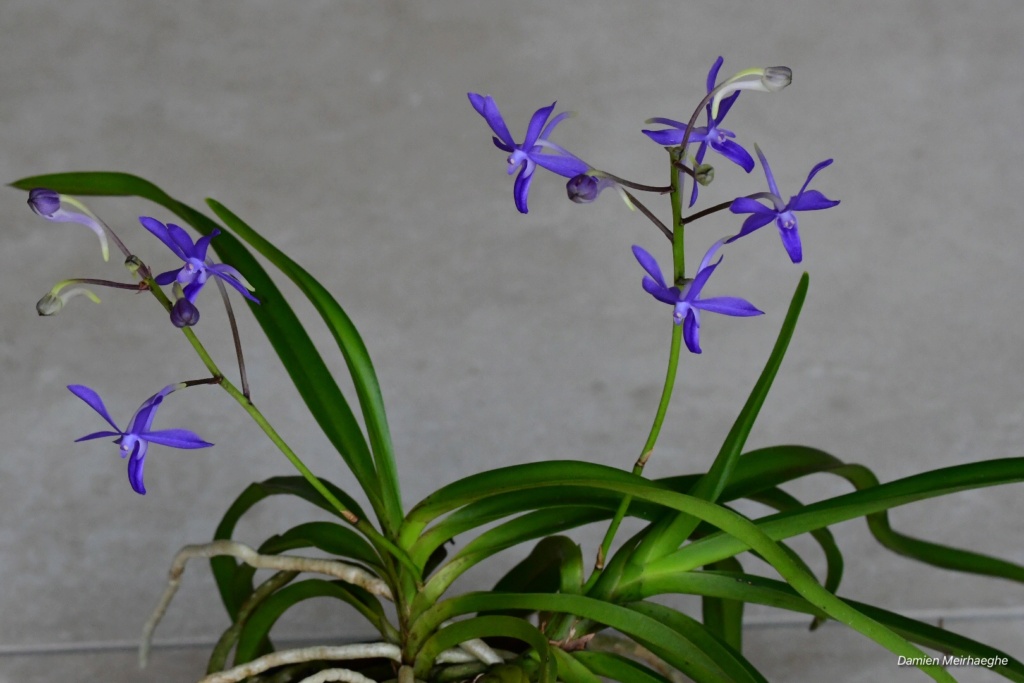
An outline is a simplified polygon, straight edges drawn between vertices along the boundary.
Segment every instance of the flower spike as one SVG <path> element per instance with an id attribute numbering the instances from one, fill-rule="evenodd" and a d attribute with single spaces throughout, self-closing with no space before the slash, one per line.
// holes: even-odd
<path id="1" fill-rule="evenodd" d="M 784 203 L 780 195 L 778 187 L 766 159 L 757 144 L 755 150 L 765 172 L 770 191 L 759 193 L 750 197 L 737 198 L 730 206 L 730 211 L 735 214 L 747 213 L 751 214 L 744 222 L 740 232 L 726 241 L 730 243 L 766 225 L 774 220 L 785 248 L 794 264 L 802 261 L 802 247 L 798 230 L 798 222 L 794 212 L 801 211 L 827 209 L 839 204 L 839 200 L 830 200 L 819 191 L 806 189 L 810 182 L 819 171 L 832 164 L 833 160 L 828 159 L 815 165 L 798 193 L 790 198 L 789 202 Z M 757 199 L 768 199 L 772 204 L 771 208 L 760 203 Z"/>
<path id="2" fill-rule="evenodd" d="M 572 114 L 564 112 L 550 119 L 556 103 L 537 110 L 531 118 L 523 143 L 516 144 L 492 96 L 467 93 L 473 107 L 485 120 L 495 134 L 492 139 L 496 147 L 507 153 L 508 174 L 512 175 L 518 168 L 519 172 L 514 185 L 514 197 L 517 209 L 522 213 L 528 213 L 528 194 L 536 167 L 540 166 L 566 178 L 573 178 L 588 171 L 588 165 L 561 147 L 548 140 L 555 127 Z"/>
<path id="3" fill-rule="evenodd" d="M 105 227 L 99 219 L 80 202 L 72 197 L 60 194 L 47 188 L 35 188 L 30 191 L 27 203 L 34 213 L 48 220 L 55 222 L 73 222 L 85 225 L 91 229 L 99 238 L 104 261 L 109 261 L 109 249 Z M 65 210 L 64 205 L 70 205 L 79 211 Z"/>
<path id="4" fill-rule="evenodd" d="M 131 487 L 139 494 L 146 494 L 143 478 L 144 463 L 150 443 L 154 443 L 182 449 L 197 449 L 214 445 L 203 440 L 193 432 L 181 429 L 151 430 L 156 411 L 165 397 L 172 392 L 186 386 L 183 382 L 167 386 L 143 402 L 132 418 L 127 429 L 123 431 L 116 425 L 98 394 L 88 387 L 81 385 L 69 385 L 68 389 L 98 413 L 115 431 L 106 430 L 92 433 L 75 440 L 77 442 L 112 436 L 117 437 L 113 442 L 119 444 L 122 458 L 128 458 L 128 474 Z"/>
<path id="5" fill-rule="evenodd" d="M 706 253 L 694 278 L 681 286 L 668 287 L 655 258 L 641 247 L 635 245 L 631 248 L 637 260 L 647 273 L 642 282 L 643 289 L 660 302 L 674 306 L 673 317 L 675 325 L 683 325 L 683 337 L 687 347 L 693 353 L 698 354 L 702 352 L 699 343 L 700 311 L 704 310 L 731 316 L 744 317 L 759 315 L 764 313 L 744 299 L 735 297 L 717 297 L 701 299 L 699 297 L 708 280 L 722 259 L 711 264 L 711 259 L 726 240 L 718 240 Z"/>

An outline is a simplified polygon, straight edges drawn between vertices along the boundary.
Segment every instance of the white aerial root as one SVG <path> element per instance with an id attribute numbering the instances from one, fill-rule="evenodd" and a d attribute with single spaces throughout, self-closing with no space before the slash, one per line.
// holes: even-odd
<path id="1" fill-rule="evenodd" d="M 375 681 L 357 672 L 345 669 L 335 668 L 323 670 L 313 675 L 303 679 L 299 683 L 324 683 L 333 682 L 356 683 L 376 683 Z"/>
<path id="2" fill-rule="evenodd" d="M 401 652 L 399 646 L 388 643 L 371 643 L 337 646 L 318 646 L 288 650 L 278 651 L 224 671 L 211 674 L 202 679 L 199 683 L 236 683 L 276 667 L 319 660 L 345 660 L 386 658 L 397 662 L 401 660 Z M 326 678 L 322 679 L 306 678 L 307 682 L 312 680 L 335 681 L 347 681 L 351 683 L 362 683 L 371 680 L 355 672 L 346 672 L 355 678 Z M 344 671 L 339 668 L 332 671 Z"/>
<path id="3" fill-rule="evenodd" d="M 373 594 L 393 601 L 390 587 L 381 579 L 361 568 L 334 560 L 283 555 L 261 555 L 250 547 L 236 541 L 218 540 L 210 543 L 184 546 L 176 555 L 172 563 L 167 587 L 143 628 L 139 652 L 140 669 L 145 667 L 151 645 L 152 635 L 178 589 L 186 563 L 192 558 L 210 558 L 220 556 L 231 556 L 257 569 L 319 573 L 337 578 L 362 588 Z"/>
<path id="4" fill-rule="evenodd" d="M 320 660 L 349 660 L 383 658 L 397 662 L 401 662 L 401 650 L 397 645 L 386 643 L 371 643 L 336 646 L 317 646 L 274 652 L 228 670 L 212 674 L 202 679 L 199 683 L 236 683 L 250 677 L 281 666 Z M 321 671 L 305 679 L 300 683 L 317 683 L 331 681 L 343 681 L 347 683 L 366 683 L 371 680 L 357 672 L 338 668 Z M 435 661 L 439 663 L 463 663 L 477 660 L 464 652 L 454 648 L 439 653 Z M 405 670 L 411 676 L 412 668 L 403 666 L 400 671 Z"/>

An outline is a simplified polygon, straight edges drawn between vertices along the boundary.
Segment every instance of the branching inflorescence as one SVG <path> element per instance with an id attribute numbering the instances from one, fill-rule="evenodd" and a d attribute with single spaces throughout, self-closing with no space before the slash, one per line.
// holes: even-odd
<path id="1" fill-rule="evenodd" d="M 658 116 L 647 121 L 665 127 L 641 132 L 668 152 L 668 184 L 639 183 L 595 167 L 551 139 L 569 113 L 554 114 L 555 104 L 537 109 L 517 143 L 492 97 L 469 92 L 470 103 L 490 129 L 514 180 L 514 206 L 526 215 L 530 187 L 539 168 L 565 178 L 567 198 L 579 204 L 594 203 L 607 188 L 651 221 L 672 248 L 668 277 L 649 250 L 633 244 L 644 292 L 672 308 L 671 343 L 663 388 L 648 435 L 629 472 L 581 461 L 552 461 L 512 465 L 458 479 L 407 510 L 403 505 L 381 389 L 363 340 L 336 299 L 304 269 L 217 201 L 207 200 L 219 223 L 139 178 L 120 173 L 75 173 L 27 178 L 13 185 L 28 191 L 31 210 L 50 221 L 81 223 L 97 234 L 106 260 L 109 240 L 123 253 L 131 282 L 76 277 L 60 281 L 36 304 L 39 315 L 54 316 L 78 296 L 100 303 L 92 288 L 150 293 L 181 333 L 210 372 L 206 378 L 173 381 L 144 401 L 122 430 L 95 391 L 79 383 L 67 387 L 112 427 L 77 440 L 113 437 L 128 465 L 130 487 L 144 495 L 143 466 L 151 444 L 194 450 L 213 445 L 188 429 L 153 429 L 157 410 L 172 393 L 198 385 L 218 385 L 249 415 L 300 474 L 253 483 L 231 504 L 209 543 L 184 547 L 174 559 L 167 589 L 144 629 L 141 660 L 191 558 L 208 558 L 231 624 L 213 647 L 205 683 L 242 681 L 452 683 L 593 683 L 600 678 L 632 683 L 671 681 L 758 683 L 764 679 L 742 651 L 743 605 L 753 602 L 844 623 L 941 682 L 953 678 L 917 646 L 991 662 L 994 670 L 1012 680 L 1024 680 L 1024 664 L 993 648 L 888 611 L 837 597 L 844 561 L 828 526 L 863 516 L 884 546 L 932 565 L 1024 583 L 1024 566 L 893 532 L 886 515 L 890 507 L 971 488 L 1024 480 L 1024 458 L 972 463 L 881 485 L 870 471 L 813 448 L 792 445 L 744 451 L 747 437 L 783 360 L 807 291 L 808 275 L 803 273 L 765 368 L 717 454 L 702 473 L 651 482 L 642 477 L 669 409 L 682 349 L 701 354 L 701 312 L 751 318 L 763 312 L 740 296 L 705 296 L 730 245 L 774 221 L 790 261 L 800 263 L 804 256 L 795 213 L 831 208 L 839 204 L 808 185 L 832 159 L 814 165 L 800 190 L 785 201 L 760 146 L 752 145 L 769 187 L 683 215 L 716 176 L 708 151 L 751 173 L 757 164 L 737 133 L 723 127 L 743 91 L 777 92 L 790 84 L 788 67 L 749 68 L 720 81 L 721 56 L 707 74 L 706 89 L 687 122 Z M 249 391 L 228 288 L 244 296 L 314 418 L 358 483 L 370 509 L 309 469 L 256 406 Z M 199 232 L 198 240 L 177 224 L 142 215 L 139 223 L 182 261 L 182 266 L 157 275 L 74 195 L 135 195 L 153 201 Z M 375 634 L 362 643 L 274 651 L 269 632 L 282 613 L 309 598 L 330 598 L 361 617 Z M 347 366 L 361 413 L 360 423 L 303 325 L 244 241 L 292 281 L 327 325 Z M 334 516 L 331 521 L 306 521 L 250 547 L 233 539 L 236 524 L 255 504 L 277 494 L 297 497 Z M 239 363 L 241 391 L 225 376 L 196 335 L 199 292 L 212 277 L 223 297 Z M 466 570 L 511 547 L 534 541 L 533 551 L 499 578 L 492 592 L 448 595 L 452 585 Z M 806 506 L 779 486 L 815 472 L 841 476 L 858 491 Z M 729 219 L 689 277 L 686 266 L 688 225 L 715 215 Z M 785 541 L 806 532 L 819 544 L 828 562 L 822 581 Z M 593 522 L 608 525 L 588 572 L 581 546 L 562 533 Z M 700 595 L 703 612 L 699 620 L 656 601 L 663 594 Z M 748 520 L 729 506 L 743 497 L 777 509 L 779 514 Z M 779 578 L 748 574 L 743 568 L 749 552 L 772 566 Z M 672 218 L 661 218 L 638 197 L 668 198 Z M 625 516 L 641 520 L 643 529 L 624 541 L 616 536 Z M 328 557 L 295 554 L 303 548 Z"/>

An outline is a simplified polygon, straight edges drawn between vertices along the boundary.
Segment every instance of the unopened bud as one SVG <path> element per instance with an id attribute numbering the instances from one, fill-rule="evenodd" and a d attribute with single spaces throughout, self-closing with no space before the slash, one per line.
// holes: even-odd
<path id="1" fill-rule="evenodd" d="M 781 66 L 773 66 L 765 69 L 761 80 L 766 89 L 772 92 L 776 92 L 790 85 L 792 81 L 792 71 L 789 67 Z"/>
<path id="2" fill-rule="evenodd" d="M 28 204 L 32 210 L 36 214 L 46 218 L 52 218 L 56 212 L 60 210 L 61 206 L 59 195 L 55 191 L 45 188 L 34 188 L 29 193 Z"/>
<path id="3" fill-rule="evenodd" d="M 567 182 L 566 187 L 568 198 L 575 203 L 589 203 L 594 201 L 598 196 L 600 192 L 599 181 L 592 176 L 585 174 L 581 174 L 572 178 Z"/>
<path id="4" fill-rule="evenodd" d="M 61 281 L 48 293 L 38 301 L 36 307 L 38 315 L 45 317 L 55 315 L 63 309 L 68 300 L 76 296 L 85 296 L 95 303 L 101 303 L 99 297 L 89 290 L 81 287 L 73 288 L 63 292 L 61 290 L 69 284 L 75 282 L 75 280 Z"/>
<path id="5" fill-rule="evenodd" d="M 127 257 L 124 263 L 125 266 L 128 271 L 133 274 L 137 273 L 143 265 L 142 261 L 136 255 L 131 255 Z"/>
<path id="6" fill-rule="evenodd" d="M 702 186 L 708 186 L 714 181 L 714 167 L 709 164 L 703 163 L 698 165 L 694 171 L 694 178 L 696 182 Z"/>
<path id="7" fill-rule="evenodd" d="M 182 298 L 177 300 L 170 312 L 170 321 L 177 327 L 181 328 L 194 326 L 199 320 L 200 314 L 196 306 L 185 298 Z"/>
<path id="8" fill-rule="evenodd" d="M 61 195 L 54 191 L 46 188 L 35 188 L 29 192 L 28 204 L 34 213 L 53 222 L 73 222 L 82 224 L 90 228 L 97 236 L 100 241 L 104 261 L 109 260 L 109 251 L 105 229 L 101 221 L 95 216 L 80 202 L 69 196 Z M 72 211 L 65 208 L 65 204 L 78 210 Z"/>
<path id="9" fill-rule="evenodd" d="M 788 86 L 792 81 L 792 71 L 789 67 L 781 66 L 771 66 L 773 67 L 749 69 L 738 72 L 715 88 L 711 106 L 712 119 L 717 117 L 720 104 L 722 100 L 740 90 L 751 90 L 765 92 L 776 92 Z"/>
<path id="10" fill-rule="evenodd" d="M 64 303 L 60 298 L 48 293 L 38 301 L 36 307 L 38 315 L 43 316 L 51 316 L 56 314 L 62 310 Z"/>

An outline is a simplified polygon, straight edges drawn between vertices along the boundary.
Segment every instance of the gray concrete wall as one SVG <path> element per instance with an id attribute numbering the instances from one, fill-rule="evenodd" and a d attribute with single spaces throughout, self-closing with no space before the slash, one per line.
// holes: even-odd
<path id="1" fill-rule="evenodd" d="M 409 505 L 457 476 L 512 462 L 572 457 L 628 468 L 639 452 L 657 402 L 670 329 L 668 312 L 645 295 L 628 246 L 638 242 L 668 261 L 657 231 L 610 196 L 582 208 L 565 201 L 560 179 L 539 173 L 527 217 L 516 213 L 502 159 L 465 92 L 492 93 L 518 138 L 533 110 L 553 101 L 580 114 L 557 131 L 556 139 L 599 167 L 646 182 L 664 182 L 664 154 L 638 132 L 648 116 L 687 118 L 715 56 L 725 55 L 724 74 L 753 65 L 789 64 L 795 81 L 781 96 L 743 95 L 727 123 L 766 151 L 784 192 L 795 192 L 814 162 L 837 159 L 813 184 L 842 205 L 801 219 L 810 295 L 790 352 L 750 443 L 807 443 L 872 467 L 884 481 L 941 466 L 1019 454 L 1024 435 L 1024 281 L 1021 213 L 1024 7 L 1012 1 L 517 3 L 429 2 L 174 2 L 2 0 L 0 9 L 0 179 L 83 168 L 142 174 L 193 206 L 215 196 L 282 247 L 336 294 L 358 325 L 378 366 Z M 208 539 L 227 504 L 250 481 L 291 471 L 264 436 L 219 391 L 200 388 L 162 408 L 159 426 L 187 426 L 218 445 L 204 452 L 153 448 L 147 467 L 148 496 L 133 494 L 111 444 L 72 440 L 103 425 L 63 385 L 90 384 L 120 417 L 165 383 L 202 376 L 202 366 L 147 298 L 107 293 L 100 307 L 80 300 L 55 319 L 38 319 L 32 305 L 57 280 L 71 276 L 123 277 L 120 265 L 100 263 L 94 237 L 81 227 L 49 224 L 28 212 L 21 192 L 0 191 L 3 228 L 0 256 L 0 435 L 0 681 L 194 680 L 202 673 L 203 650 L 181 647 L 158 650 L 151 671 L 140 675 L 121 644 L 133 640 L 163 586 L 166 569 L 178 546 Z M 731 248 L 710 293 L 744 295 L 768 313 L 758 320 L 705 317 L 703 356 L 684 358 L 675 402 L 649 472 L 656 477 L 706 467 L 760 370 L 801 270 L 788 262 L 771 227 Z M 921 567 L 879 549 L 858 521 L 835 530 L 848 555 L 843 595 L 914 613 L 937 608 L 965 632 L 1022 654 L 1024 587 Z M 921 680 L 888 654 L 835 626 L 811 635 L 756 610 L 748 655 L 773 680 Z M 1019 490 L 1004 487 L 896 510 L 893 522 L 904 531 L 1024 562 Z M 353 482 L 308 417 L 250 316 L 241 314 L 255 400 L 316 471 L 346 487 Z M 167 644 L 212 641 L 226 625 L 207 567 L 197 564 L 157 635 Z M 160 270 L 174 262 L 136 223 L 137 215 L 171 216 L 140 201 L 97 200 L 89 204 Z M 358 636 L 347 616 L 313 605 L 278 628 L 287 637 Z M 260 508 L 238 534 L 252 544 L 303 519 L 305 506 L 279 501 Z M 759 169 L 748 177 L 722 163 L 707 203 L 762 189 Z M 208 291 L 199 331 L 227 368 L 232 356 Z M 727 215 L 694 226 L 694 252 L 740 225 Z M 298 305 L 333 367 L 343 367 L 308 306 Z M 793 490 L 807 498 L 844 488 L 817 478 Z M 465 588 L 486 588 L 500 565 L 468 576 Z M 983 670 L 961 670 L 961 681 L 996 680 Z M 588 557 L 597 539 L 581 536 Z"/>

